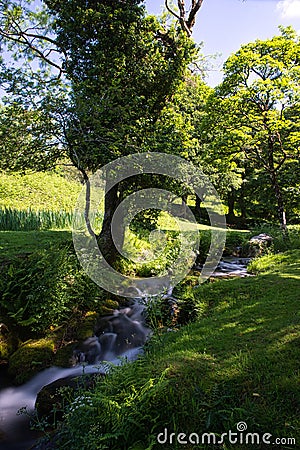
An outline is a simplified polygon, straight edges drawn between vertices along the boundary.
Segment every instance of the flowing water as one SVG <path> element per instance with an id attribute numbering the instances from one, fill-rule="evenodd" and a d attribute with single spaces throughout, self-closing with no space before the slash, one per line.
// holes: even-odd
<path id="1" fill-rule="evenodd" d="M 250 258 L 228 257 L 224 257 L 220 262 L 215 271 L 213 275 L 214 278 L 225 277 L 227 276 L 232 277 L 241 277 L 250 276 L 247 272 L 247 266 L 250 262 Z"/>
<path id="2" fill-rule="evenodd" d="M 28 412 L 33 412 L 37 395 L 42 387 L 62 378 L 81 375 L 83 373 L 107 373 L 111 364 L 118 365 L 136 359 L 142 351 L 142 347 L 150 333 L 149 329 L 145 327 L 143 314 L 144 306 L 136 302 L 132 307 L 122 309 L 101 320 L 94 336 L 87 339 L 74 351 L 74 360 L 77 364 L 73 367 L 69 368 L 52 367 L 41 372 L 24 385 L 17 387 L 8 387 L 0 390 L 0 450 L 28 450 L 34 443 L 40 434 L 30 431 L 28 415 L 18 414 L 18 410 L 25 407 Z M 108 360 L 110 364 L 103 362 Z"/>
<path id="3" fill-rule="evenodd" d="M 28 415 L 17 415 L 18 409 L 26 407 L 28 412 L 33 412 L 37 395 L 42 387 L 62 378 L 83 374 L 83 363 L 84 365 L 84 373 L 107 373 L 109 366 L 102 361 L 109 361 L 116 365 L 122 364 L 125 360 L 135 360 L 142 351 L 142 347 L 150 334 L 150 330 L 145 326 L 144 313 L 145 306 L 137 300 L 131 307 L 121 309 L 108 316 L 103 317 L 95 330 L 95 334 L 78 346 L 73 355 L 75 366 L 70 368 L 51 367 L 39 373 L 27 383 L 19 387 L 6 387 L 0 391 L 0 450 L 29 450 L 36 440 L 39 434 L 30 430 Z M 223 258 L 212 277 L 237 276 L 241 277 L 247 275 L 247 265 L 250 259 L 240 258 Z M 171 297 L 173 289 L 170 288 L 166 296 Z"/>

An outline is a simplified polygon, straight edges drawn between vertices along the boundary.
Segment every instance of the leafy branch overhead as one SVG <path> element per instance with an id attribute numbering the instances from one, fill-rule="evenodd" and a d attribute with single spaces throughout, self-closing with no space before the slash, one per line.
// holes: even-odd
<path id="1" fill-rule="evenodd" d="M 61 61 L 63 52 L 63 49 L 59 48 L 53 30 L 53 22 L 47 13 L 45 6 L 41 3 L 41 7 L 33 10 L 30 6 L 31 1 L 27 1 L 27 7 L 20 2 L 14 2 L 6 0 L 0 0 L 0 35 L 2 46 L 2 52 L 4 45 L 14 59 L 27 59 L 32 62 L 36 58 L 38 59 L 40 66 L 50 67 L 56 71 L 55 76 L 60 78 L 64 71 Z"/>

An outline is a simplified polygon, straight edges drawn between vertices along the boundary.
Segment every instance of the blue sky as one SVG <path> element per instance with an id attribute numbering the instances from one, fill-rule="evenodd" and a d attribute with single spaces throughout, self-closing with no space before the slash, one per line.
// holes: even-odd
<path id="1" fill-rule="evenodd" d="M 259 39 L 264 39 L 269 38 L 279 33 L 278 29 L 278 25 L 292 25 L 300 34 L 300 0 L 204 0 L 202 7 L 198 13 L 197 20 L 193 33 L 193 37 L 197 43 L 204 42 L 203 51 L 205 55 L 217 54 L 218 53 L 222 55 L 215 60 L 213 70 L 209 72 L 207 81 L 210 85 L 214 86 L 220 82 L 222 78 L 222 64 L 230 54 L 238 50 L 241 45 Z M 146 7 L 149 13 L 160 14 L 165 0 L 145 0 Z M 190 0 L 186 0 L 186 6 L 190 5 Z"/>

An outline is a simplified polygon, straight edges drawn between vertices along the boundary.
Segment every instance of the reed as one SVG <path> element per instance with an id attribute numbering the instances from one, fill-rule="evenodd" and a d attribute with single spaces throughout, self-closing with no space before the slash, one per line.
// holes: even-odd
<path id="1" fill-rule="evenodd" d="M 20 210 L 12 208 L 5 208 L 0 209 L 0 231 L 34 231 L 54 229 L 71 229 L 73 217 L 73 212 L 62 211 L 34 210 L 30 208 L 24 210 Z"/>

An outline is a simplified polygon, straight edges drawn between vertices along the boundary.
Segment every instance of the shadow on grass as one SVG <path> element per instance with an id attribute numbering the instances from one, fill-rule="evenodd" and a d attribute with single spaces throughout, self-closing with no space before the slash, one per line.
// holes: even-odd
<path id="1" fill-rule="evenodd" d="M 28 254 L 40 249 L 47 248 L 52 245 L 58 243 L 68 243 L 72 241 L 72 235 L 71 231 L 63 230 L 51 230 L 49 231 L 0 231 L 0 259 L 9 259 L 16 256 Z"/>
<path id="2" fill-rule="evenodd" d="M 270 433 L 275 437 L 294 437 L 299 439 L 300 385 L 299 381 L 300 341 L 299 282 L 296 270 L 282 278 L 281 274 L 269 274 L 250 279 L 223 281 L 200 287 L 197 294 L 199 300 L 210 302 L 210 315 L 198 322 L 187 326 L 177 333 L 170 333 L 163 337 L 163 346 L 155 346 L 151 355 L 159 366 L 168 363 L 173 377 L 186 386 L 186 392 L 197 392 L 199 397 L 186 394 L 186 403 L 194 404 L 194 410 L 185 422 L 185 429 L 192 433 L 196 427 L 203 432 L 208 430 L 220 433 L 236 429 L 235 424 L 242 420 L 247 422 L 250 432 Z M 273 448 L 269 445 L 265 446 L 261 445 L 254 448 Z M 244 448 L 236 445 L 228 448 Z M 279 448 L 292 448 L 284 445 Z"/>

